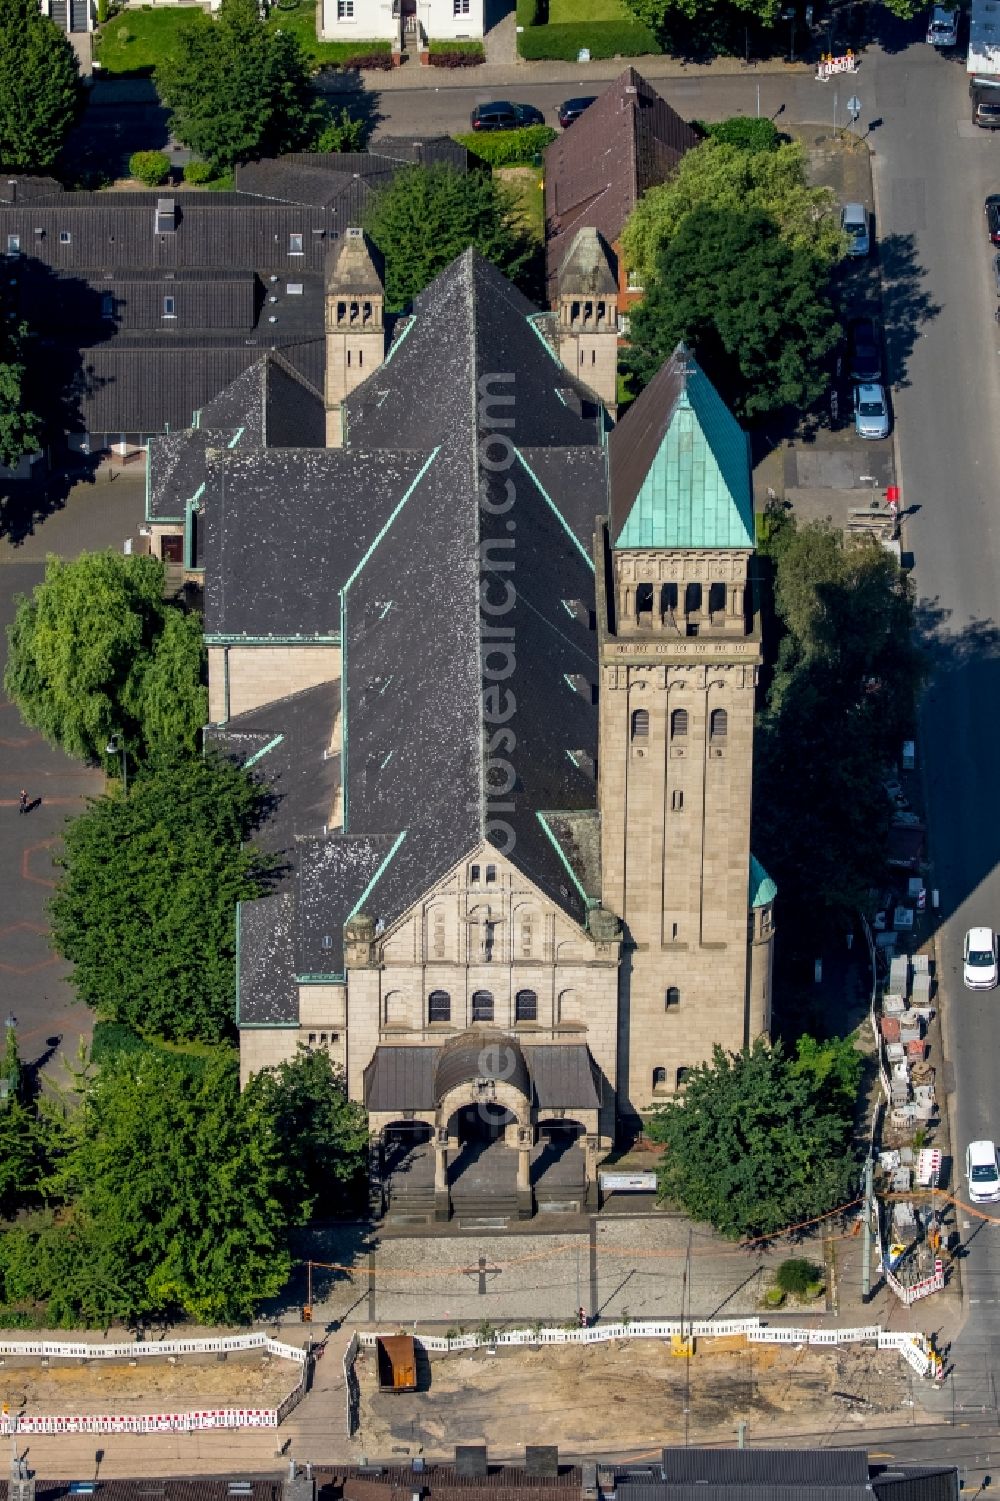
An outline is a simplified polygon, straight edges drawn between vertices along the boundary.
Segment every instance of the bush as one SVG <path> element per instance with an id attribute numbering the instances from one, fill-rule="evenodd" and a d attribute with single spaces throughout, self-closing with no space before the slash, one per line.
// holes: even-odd
<path id="1" fill-rule="evenodd" d="M 98 1066 L 104 1064 L 123 1053 L 134 1053 L 144 1051 L 148 1045 L 138 1034 L 125 1024 L 108 1021 L 97 1021 L 94 1027 L 90 1053 L 91 1061 Z"/>
<path id="2" fill-rule="evenodd" d="M 780 1308 L 783 1304 L 785 1300 L 785 1294 L 780 1287 L 771 1287 L 765 1291 L 763 1301 L 766 1307 L 771 1308 Z"/>
<path id="3" fill-rule="evenodd" d="M 469 132 L 456 136 L 456 141 L 492 167 L 505 166 L 531 161 L 534 155 L 541 153 L 556 137 L 557 132 L 549 126 L 530 126 L 515 130 L 484 133 Z"/>
<path id="4" fill-rule="evenodd" d="M 183 167 L 183 175 L 185 182 L 195 185 L 201 185 L 213 180 L 215 174 L 211 164 L 203 161 L 190 161 Z"/>
<path id="5" fill-rule="evenodd" d="M 659 53 L 663 50 L 652 31 L 638 21 L 609 21 L 533 26 L 518 34 L 517 40 L 519 55 L 527 60 L 558 59 L 575 62 L 581 49 L 588 49 L 592 59 L 609 59 L 617 56 L 632 57 Z"/>
<path id="6" fill-rule="evenodd" d="M 781 1263 L 777 1269 L 776 1276 L 777 1286 L 782 1292 L 804 1297 L 812 1286 L 817 1284 L 821 1274 L 820 1268 L 805 1258 L 792 1258 Z"/>
<path id="7" fill-rule="evenodd" d="M 171 163 L 166 154 L 159 151 L 136 151 L 129 158 L 129 174 L 149 187 L 160 186 L 166 182 L 170 174 Z"/>
<path id="8" fill-rule="evenodd" d="M 319 72 L 328 70 L 336 71 L 353 69 L 390 71 L 392 67 L 392 54 L 388 42 L 385 50 L 373 51 L 363 53 L 347 50 L 342 58 L 336 57 L 325 61 Z M 369 44 L 374 48 L 376 44 Z"/>
<path id="9" fill-rule="evenodd" d="M 713 123 L 699 122 L 704 133 L 714 140 L 752 153 L 777 151 L 781 138 L 773 121 L 765 117 L 761 118 L 738 116 Z"/>

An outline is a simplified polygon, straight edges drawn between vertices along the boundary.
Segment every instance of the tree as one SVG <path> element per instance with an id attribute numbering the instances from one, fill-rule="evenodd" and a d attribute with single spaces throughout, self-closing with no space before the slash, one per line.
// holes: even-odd
<path id="1" fill-rule="evenodd" d="M 729 210 L 702 205 L 684 215 L 675 234 L 660 252 L 655 277 L 647 283 L 644 299 L 632 312 L 630 342 L 623 364 L 645 384 L 682 340 L 688 345 L 729 406 L 742 418 L 753 418 L 787 407 L 808 408 L 824 393 L 832 376 L 827 359 L 842 335 L 828 295 L 828 265 L 811 250 L 787 244 L 774 221 L 756 210 Z"/>
<path id="2" fill-rule="evenodd" d="M 296 1058 L 252 1077 L 246 1092 L 260 1096 L 262 1108 L 272 1121 L 286 1169 L 282 1200 L 291 1223 L 303 1223 L 316 1216 L 325 1217 L 349 1203 L 365 1180 L 369 1136 L 366 1114 L 362 1106 L 348 1098 L 343 1077 L 324 1051 L 310 1051 L 301 1045 Z"/>
<path id="3" fill-rule="evenodd" d="M 42 420 L 32 409 L 28 394 L 29 372 L 28 360 L 29 332 L 27 324 L 7 322 L 7 328 L 0 328 L 0 465 L 15 468 L 24 454 L 37 450 L 42 440 Z"/>
<path id="4" fill-rule="evenodd" d="M 345 105 L 338 109 L 329 107 L 317 117 L 318 132 L 313 149 L 319 153 L 363 152 L 366 148 L 369 128 L 365 120 L 352 116 Z"/>
<path id="5" fill-rule="evenodd" d="M 174 608 L 165 612 L 162 631 L 156 640 L 142 683 L 141 708 L 141 726 L 146 755 L 153 759 L 169 759 L 197 753 L 202 729 L 209 718 L 206 684 L 207 664 L 200 617 Z"/>
<path id="6" fill-rule="evenodd" d="M 230 1049 L 196 1061 L 150 1048 L 112 1058 L 101 1068 L 69 1122 L 67 1150 L 54 1176 L 56 1190 L 69 1205 L 57 1223 L 26 1231 L 36 1252 L 36 1265 L 28 1269 L 14 1247 L 5 1257 L 5 1295 L 51 1300 L 58 1311 L 80 1322 L 121 1320 L 131 1323 L 182 1313 L 204 1324 L 249 1318 L 259 1300 L 277 1294 L 291 1269 L 280 1192 L 283 1169 L 273 1123 L 258 1095 L 240 1095 L 236 1055 Z"/>
<path id="7" fill-rule="evenodd" d="M 315 108 L 305 59 L 296 38 L 289 32 L 268 26 L 262 17 L 258 0 L 224 0 L 213 23 L 187 28 L 178 35 L 174 52 L 156 69 L 156 86 L 171 115 L 171 129 L 176 137 L 210 163 L 217 173 L 230 169 L 238 162 L 291 150 L 307 142 L 315 133 Z"/>
<path id="8" fill-rule="evenodd" d="M 621 234 L 625 262 L 645 286 L 656 273 L 663 248 L 670 243 L 687 215 L 701 206 L 738 216 L 756 209 L 774 221 L 782 238 L 792 247 L 809 249 L 821 260 L 830 263 L 843 252 L 843 237 L 835 212 L 835 199 L 831 189 L 808 186 L 806 151 L 799 142 L 775 142 L 774 149 L 764 149 L 764 141 L 744 145 L 749 129 L 771 122 L 742 120 L 710 127 L 711 137 L 684 155 L 669 180 L 643 194 Z"/>
<path id="9" fill-rule="evenodd" d="M 266 795 L 245 771 L 221 760 L 195 758 L 162 765 L 130 783 L 127 797 L 100 797 L 67 826 L 59 864 L 64 872 L 51 905 L 53 945 L 73 966 L 77 994 L 104 1019 L 124 1022 L 139 1032 L 170 1038 L 213 1041 L 232 1034 L 234 1022 L 236 902 L 260 895 L 270 858 L 246 842 L 261 817 Z"/>
<path id="10" fill-rule="evenodd" d="M 71 561 L 49 558 L 43 583 L 18 601 L 16 616 L 8 631 L 9 649 L 4 687 L 28 723 L 70 754 L 93 761 L 103 760 L 109 736 L 114 734 L 132 759 L 144 760 L 148 754 L 192 749 L 206 714 L 203 688 L 204 652 L 197 619 L 162 601 L 164 570 L 160 560 L 144 556 L 127 557 L 110 552 L 84 554 Z"/>
<path id="11" fill-rule="evenodd" d="M 386 298 L 391 307 L 403 307 L 457 256 L 473 244 L 485 257 L 515 281 L 524 276 L 536 249 L 521 223 L 518 207 L 511 191 L 484 172 L 460 174 L 442 163 L 430 167 L 416 166 L 404 169 L 378 194 L 367 219 L 366 229 L 386 260 Z"/>
<path id="12" fill-rule="evenodd" d="M 661 39 L 670 34 L 678 19 L 690 21 L 703 21 L 712 19 L 726 8 L 714 0 L 625 0 L 627 9 Z M 730 0 L 733 12 L 744 17 L 753 17 L 765 27 L 773 26 L 780 14 L 780 0 Z"/>
<path id="13" fill-rule="evenodd" d="M 759 1039 L 737 1054 L 715 1047 L 712 1062 L 697 1066 L 688 1073 L 684 1093 L 669 1101 L 653 1117 L 646 1130 L 667 1148 L 659 1172 L 660 1194 L 698 1220 L 707 1221 L 729 1238 L 770 1235 L 829 1211 L 852 1198 L 857 1166 L 851 1147 L 853 1104 L 824 1089 L 817 1091 L 808 1070 L 795 1070 L 781 1047 Z"/>
<path id="14" fill-rule="evenodd" d="M 911 733 L 927 664 L 915 639 L 913 587 L 886 550 L 876 543 L 845 547 L 841 536 L 822 524 L 799 527 L 786 523 L 770 544 L 774 569 L 774 606 L 783 632 L 764 710 L 759 716 L 755 746 L 754 845 L 782 891 L 783 927 L 807 941 L 825 912 L 840 921 L 845 912 L 867 904 L 870 889 L 884 878 L 891 811 L 881 784 L 884 767 L 896 759 L 901 741 Z"/>
<path id="15" fill-rule="evenodd" d="M 39 172 L 53 167 L 76 117 L 79 101 L 79 66 L 67 34 L 42 13 L 36 0 L 0 0 L 0 161 L 8 171 Z"/>

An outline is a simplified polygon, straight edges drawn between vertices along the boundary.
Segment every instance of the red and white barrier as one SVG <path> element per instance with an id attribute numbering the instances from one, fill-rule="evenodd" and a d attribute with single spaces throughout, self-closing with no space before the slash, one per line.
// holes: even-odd
<path id="1" fill-rule="evenodd" d="M 183 1413 L 54 1415 L 38 1414 L 0 1414 L 0 1437 L 24 1434 L 134 1434 L 188 1432 L 211 1429 L 268 1428 L 279 1426 L 276 1409 L 218 1409 Z"/>
<path id="2" fill-rule="evenodd" d="M 845 54 L 840 56 L 826 55 L 818 62 L 816 77 L 817 81 L 827 81 L 834 75 L 845 73 L 857 73 L 859 62 L 851 50 Z"/>

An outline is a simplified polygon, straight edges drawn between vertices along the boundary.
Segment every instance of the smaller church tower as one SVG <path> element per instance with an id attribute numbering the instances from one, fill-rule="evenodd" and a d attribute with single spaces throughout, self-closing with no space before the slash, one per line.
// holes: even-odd
<path id="1" fill-rule="evenodd" d="M 568 370 L 592 389 L 613 418 L 617 410 L 618 286 L 612 254 L 599 232 L 593 228 L 581 228 L 574 238 L 560 271 L 557 322 L 557 347 L 560 360 Z"/>
<path id="2" fill-rule="evenodd" d="M 342 447 L 344 442 L 343 402 L 367 377 L 380 367 L 385 357 L 384 284 L 371 248 L 361 228 L 348 228 L 342 241 L 328 253 L 325 271 L 326 372 L 325 376 L 326 444 L 328 448 Z"/>

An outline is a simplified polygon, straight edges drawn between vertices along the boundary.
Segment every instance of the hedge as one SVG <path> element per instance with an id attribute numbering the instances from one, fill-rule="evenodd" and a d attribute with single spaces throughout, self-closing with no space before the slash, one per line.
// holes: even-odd
<path id="1" fill-rule="evenodd" d="M 506 166 L 528 162 L 537 154 L 541 153 L 558 134 L 552 127 L 536 125 L 507 131 L 465 133 L 455 137 L 457 142 L 492 167 Z"/>
<path id="2" fill-rule="evenodd" d="M 482 43 L 474 41 L 433 41 L 429 42 L 429 62 L 431 66 L 455 68 L 476 66 L 485 63 L 485 50 Z"/>
<path id="3" fill-rule="evenodd" d="M 184 181 L 196 185 L 201 185 L 212 181 L 216 174 L 215 170 L 208 162 L 193 160 L 184 165 L 183 172 Z"/>
<path id="4" fill-rule="evenodd" d="M 392 47 L 389 41 L 371 40 L 373 41 L 336 43 L 322 42 L 323 58 L 316 72 L 347 70 L 351 69 L 389 71 L 392 67 Z"/>
<path id="5" fill-rule="evenodd" d="M 548 0 L 517 0 L 516 7 L 516 23 L 519 27 L 526 28 L 545 25 L 548 20 Z"/>
<path id="6" fill-rule="evenodd" d="M 640 22 L 624 21 L 593 22 L 533 25 L 518 34 L 517 43 L 520 56 L 530 60 L 553 59 L 575 61 L 581 49 L 588 49 L 592 59 L 609 59 L 617 56 L 630 57 L 661 53 L 662 49 L 653 33 Z"/>

